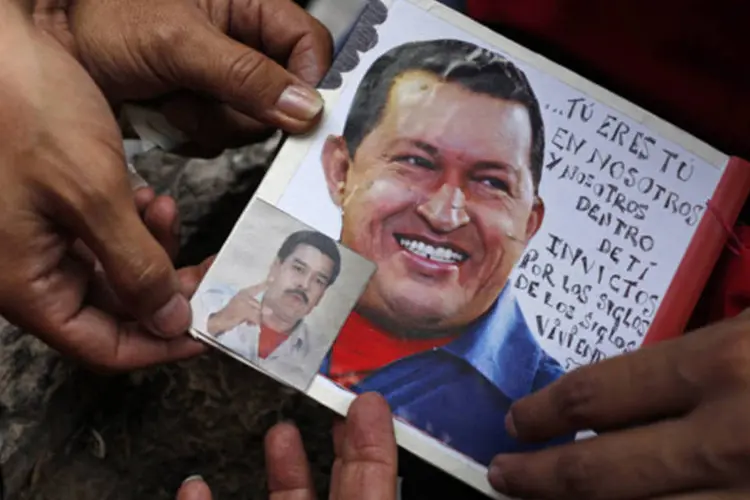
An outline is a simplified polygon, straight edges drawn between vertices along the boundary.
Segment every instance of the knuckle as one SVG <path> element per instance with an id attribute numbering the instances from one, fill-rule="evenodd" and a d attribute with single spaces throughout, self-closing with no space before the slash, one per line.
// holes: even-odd
<path id="1" fill-rule="evenodd" d="M 561 418 L 565 421 L 575 426 L 586 427 L 590 424 L 592 403 L 595 401 L 597 394 L 596 384 L 594 378 L 579 370 L 570 373 L 565 380 L 558 385 L 554 390 L 553 395 L 555 405 Z"/>
<path id="2" fill-rule="evenodd" d="M 561 497 L 566 498 L 573 498 L 582 500 L 586 498 L 590 498 L 595 492 L 595 483 L 593 479 L 595 476 L 595 461 L 589 453 L 575 448 L 572 448 L 560 454 L 555 465 L 555 474 L 559 486 Z"/>
<path id="3" fill-rule="evenodd" d="M 741 334 L 732 334 L 728 335 L 719 341 L 709 359 L 710 363 L 709 370 L 714 383 L 724 385 L 745 385 L 750 383 L 750 337 L 748 337 L 747 332 L 737 332 Z"/>
<path id="4" fill-rule="evenodd" d="M 191 40 L 191 34 L 189 30 L 190 23 L 184 22 L 162 22 L 151 24 L 150 31 L 154 45 L 149 49 L 166 54 L 171 53 L 177 48 L 185 46 L 185 43 Z"/>
<path id="5" fill-rule="evenodd" d="M 745 420 L 741 425 L 732 425 L 731 438 L 726 439 L 724 445 L 721 449 L 722 462 L 726 463 L 726 466 L 721 468 L 725 471 L 747 471 L 750 460 L 750 431 Z"/>
<path id="6" fill-rule="evenodd" d="M 732 412 L 725 412 L 728 416 L 722 420 L 720 427 L 709 435 L 708 439 L 702 440 L 694 450 L 699 469 L 704 476 L 730 479 L 734 476 L 745 474 L 750 464 L 750 428 L 747 424 L 747 411 L 734 411 Z M 704 415 L 704 419 L 696 422 L 698 427 L 705 428 L 706 424 L 716 426 L 715 415 Z"/>
<path id="7" fill-rule="evenodd" d="M 82 176 L 74 181 L 75 185 L 64 196 L 69 205 L 83 215 L 90 217 L 102 216 L 111 212 L 114 195 L 120 192 L 126 179 L 123 176 L 110 173 L 107 169 L 102 169 L 95 173 L 90 173 L 86 176 Z"/>
<path id="8" fill-rule="evenodd" d="M 271 69 L 269 61 L 265 57 L 251 50 L 247 50 L 241 52 L 230 60 L 227 66 L 227 71 L 226 80 L 231 88 L 240 95 L 253 95 L 255 99 L 262 102 L 272 99 L 273 86 Z"/>
<path id="9" fill-rule="evenodd" d="M 153 297 L 153 293 L 142 293 L 147 290 L 164 288 L 157 285 L 167 282 L 169 278 L 169 269 L 164 259 L 152 256 L 148 259 L 144 256 L 139 255 L 133 257 L 130 268 L 134 271 L 124 274 L 121 283 L 123 290 L 122 292 L 131 296 L 129 301 L 133 301 L 137 304 L 142 302 L 149 303 Z"/>
<path id="10" fill-rule="evenodd" d="M 334 43 L 333 37 L 331 33 L 321 22 L 316 19 L 311 17 L 309 31 L 316 42 L 327 52 L 332 52 Z"/>

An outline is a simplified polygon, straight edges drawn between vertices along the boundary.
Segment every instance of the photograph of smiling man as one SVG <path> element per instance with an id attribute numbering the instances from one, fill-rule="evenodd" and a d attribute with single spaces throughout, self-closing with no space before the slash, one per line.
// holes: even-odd
<path id="1" fill-rule="evenodd" d="M 220 265 L 213 267 L 195 297 L 194 312 L 199 319 L 200 331 L 240 359 L 303 391 L 316 375 L 338 331 L 352 309 L 374 269 L 374 265 L 322 233 L 307 227 L 291 216 L 260 200 L 253 200 L 248 211 L 248 224 L 233 238 L 239 243 L 226 253 Z"/>
<path id="2" fill-rule="evenodd" d="M 325 360 L 320 373 L 353 392 L 378 391 L 386 396 L 396 415 L 486 466 L 496 453 L 530 449 L 507 435 L 502 421 L 512 402 L 550 383 L 563 374 L 563 368 L 542 349 L 531 332 L 512 293 L 509 275 L 544 219 L 545 205 L 538 195 L 544 148 L 544 127 L 538 101 L 524 73 L 504 57 L 462 40 L 437 40 L 400 45 L 378 58 L 362 79 L 351 106 L 342 135 L 328 137 L 322 152 L 322 164 L 330 196 L 343 217 L 340 242 L 379 266 Z"/>

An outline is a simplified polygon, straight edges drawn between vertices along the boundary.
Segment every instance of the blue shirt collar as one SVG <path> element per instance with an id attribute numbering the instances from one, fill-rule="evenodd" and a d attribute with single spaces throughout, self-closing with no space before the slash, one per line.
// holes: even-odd
<path id="1" fill-rule="evenodd" d="M 470 326 L 468 331 L 452 342 L 443 347 L 444 350 L 466 361 L 507 396 L 512 399 L 519 399 L 531 392 L 542 355 L 541 349 L 530 330 L 508 282 L 489 311 Z"/>

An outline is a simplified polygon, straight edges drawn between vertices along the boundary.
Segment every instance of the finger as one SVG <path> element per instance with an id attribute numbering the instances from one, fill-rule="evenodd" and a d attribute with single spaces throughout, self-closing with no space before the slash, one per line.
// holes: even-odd
<path id="1" fill-rule="evenodd" d="M 146 332 L 135 322 L 120 322 L 115 316 L 86 301 L 87 290 L 96 285 L 95 280 L 90 273 L 90 263 L 81 260 L 73 253 L 69 252 L 45 278 L 45 293 L 34 296 L 22 293 L 17 307 L 11 307 L 5 315 L 10 321 L 37 334 L 42 340 L 65 355 L 78 359 L 95 369 L 107 372 L 117 372 L 146 367 L 151 365 L 183 360 L 205 352 L 205 346 L 185 335 L 172 340 L 160 338 Z"/>
<path id="2" fill-rule="evenodd" d="M 245 293 L 254 299 L 255 296 L 267 290 L 268 285 L 268 281 L 265 280 L 245 289 Z"/>
<path id="3" fill-rule="evenodd" d="M 203 278 L 213 263 L 217 255 L 214 255 L 207 258 L 199 264 L 194 266 L 185 267 L 178 270 L 178 276 L 180 280 L 180 292 L 187 297 L 192 297 Z"/>
<path id="4" fill-rule="evenodd" d="M 134 322 L 123 323 L 115 321 L 112 317 L 93 307 L 86 307 L 74 318 L 69 323 L 63 333 L 66 343 L 58 349 L 75 358 L 80 359 L 93 368 L 108 372 L 122 372 L 189 359 L 205 352 L 206 346 L 186 335 L 172 339 L 165 339 L 154 336 L 144 331 L 141 326 Z"/>
<path id="5" fill-rule="evenodd" d="M 179 249 L 179 223 L 175 202 L 170 197 L 164 196 L 156 198 L 151 188 L 139 189 L 135 194 L 137 207 L 141 213 L 150 231 L 167 251 L 171 258 L 174 259 Z M 86 262 L 90 262 L 91 276 L 86 302 L 92 306 L 102 310 L 118 319 L 127 319 L 127 311 L 117 295 L 108 282 L 108 278 L 99 265 L 95 263 L 96 257 L 81 240 L 77 240 L 71 248 L 71 253 Z"/>
<path id="6" fill-rule="evenodd" d="M 638 421 L 670 416 L 685 412 L 696 404 L 700 397 L 694 381 L 689 378 L 680 369 L 685 353 L 680 342 L 665 343 L 574 370 L 543 389 L 514 403 L 506 416 L 506 427 L 509 433 L 525 441 L 542 441 L 581 430 L 617 428 Z"/>
<path id="7" fill-rule="evenodd" d="M 92 275 L 89 282 L 89 289 L 85 303 L 106 313 L 117 319 L 123 320 L 128 319 L 126 310 L 108 282 L 106 275 L 100 269 L 94 269 L 93 261 L 90 266 L 92 270 Z M 212 256 L 196 266 L 185 267 L 178 270 L 178 277 L 180 281 L 180 292 L 189 299 L 194 294 L 213 261 L 216 256 Z M 85 257 L 87 249 L 82 246 L 82 252 Z"/>
<path id="8" fill-rule="evenodd" d="M 346 437 L 346 419 L 338 417 L 334 419 L 333 428 L 333 443 L 335 456 L 341 456 L 343 452 L 343 445 L 345 441 Z"/>
<path id="9" fill-rule="evenodd" d="M 309 464 L 299 432 L 294 425 L 282 423 L 275 426 L 267 433 L 265 440 L 265 454 L 270 496 L 270 500 L 311 500 L 315 498 L 315 491 Z"/>
<path id="10" fill-rule="evenodd" d="M 180 93 L 163 100 L 159 105 L 158 109 L 172 125 L 184 132 L 192 141 L 191 148 L 193 153 L 202 153 L 201 156 L 215 156 L 221 153 L 224 149 L 241 147 L 245 145 L 267 139 L 273 130 L 267 125 L 239 112 L 227 105 L 208 98 L 191 93 Z"/>
<path id="11" fill-rule="evenodd" d="M 185 38 L 184 43 L 165 47 L 169 55 L 168 80 L 194 91 L 205 93 L 256 120 L 291 133 L 301 133 L 310 130 L 319 120 L 324 102 L 316 90 L 258 51 L 234 40 L 206 22 L 196 21 L 190 28 L 190 36 Z"/>
<path id="12" fill-rule="evenodd" d="M 312 86 L 317 86 L 330 67 L 333 51 L 333 42 L 330 32 L 316 19 L 296 3 L 288 0 L 279 0 L 260 2 L 250 2 L 246 0 L 232 3 L 230 35 L 247 44 L 257 48 L 262 47 L 263 51 L 305 82 Z M 248 8 L 248 4 L 257 6 L 257 9 Z"/>
<path id="13" fill-rule="evenodd" d="M 336 417 L 333 423 L 333 445 L 335 457 L 341 457 L 343 453 L 343 449 L 346 438 L 346 421 L 344 418 Z M 340 496 L 341 471 L 343 463 L 341 459 L 336 459 L 333 464 L 331 473 L 330 496 L 331 500 L 334 500 L 341 497 Z"/>
<path id="14" fill-rule="evenodd" d="M 180 245 L 179 234 L 181 229 L 178 211 L 174 199 L 168 196 L 159 196 L 154 199 L 144 212 L 143 217 L 145 223 L 151 233 L 167 252 L 170 258 L 174 260 L 178 254 Z"/>
<path id="15" fill-rule="evenodd" d="M 184 481 L 178 491 L 176 498 L 176 500 L 212 500 L 212 495 L 210 489 L 200 476 L 191 476 Z"/>
<path id="16" fill-rule="evenodd" d="M 79 176 L 66 182 L 59 182 L 54 186 L 49 186 L 49 198 L 53 203 L 50 209 L 55 220 L 81 238 L 101 263 L 113 288 L 129 312 L 156 334 L 166 337 L 173 337 L 185 332 L 191 321 L 191 311 L 185 297 L 179 294 L 179 284 L 175 270 L 167 253 L 150 233 L 138 214 L 124 169 L 116 165 L 118 161 L 107 161 L 100 158 L 91 158 L 87 161 L 98 162 L 102 167 L 94 170 L 87 176 Z"/>
<path id="17" fill-rule="evenodd" d="M 397 470 L 397 452 L 392 415 L 389 406 L 382 396 L 374 393 L 368 393 L 356 398 L 349 410 L 346 421 L 343 441 L 340 443 L 336 461 L 338 468 L 334 482 L 332 477 L 331 498 L 342 500 L 354 498 L 365 500 L 387 500 L 396 498 Z"/>
<path id="18" fill-rule="evenodd" d="M 744 489 L 742 490 L 723 490 L 701 491 L 678 494 L 648 499 L 651 500 L 745 500 L 750 497 L 750 489 Z"/>
<path id="19" fill-rule="evenodd" d="M 149 187 L 143 187 L 136 189 L 133 193 L 137 211 L 142 216 L 144 212 L 148 207 L 154 199 L 156 195 L 153 189 Z"/>
<path id="20" fill-rule="evenodd" d="M 700 441 L 701 430 L 689 420 L 661 421 L 648 426 L 610 433 L 562 446 L 524 454 L 498 455 L 491 464 L 488 477 L 493 487 L 499 492 L 512 497 L 563 500 L 567 499 L 586 500 L 602 499 L 615 500 L 638 499 L 690 489 L 713 487 L 722 480 L 715 465 L 702 454 L 705 448 Z"/>

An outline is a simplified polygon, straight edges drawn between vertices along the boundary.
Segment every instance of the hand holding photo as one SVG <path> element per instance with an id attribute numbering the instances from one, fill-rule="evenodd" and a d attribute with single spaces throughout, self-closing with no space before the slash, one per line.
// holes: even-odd
<path id="1" fill-rule="evenodd" d="M 326 235 L 305 227 L 298 221 L 260 200 L 255 200 L 247 213 L 252 222 L 243 228 L 243 234 L 235 235 L 224 253 L 236 252 L 236 258 L 223 255 L 207 275 L 193 302 L 197 317 L 195 334 L 281 381 L 303 390 L 309 385 L 346 317 L 374 269 L 374 265 L 339 245 Z"/>

